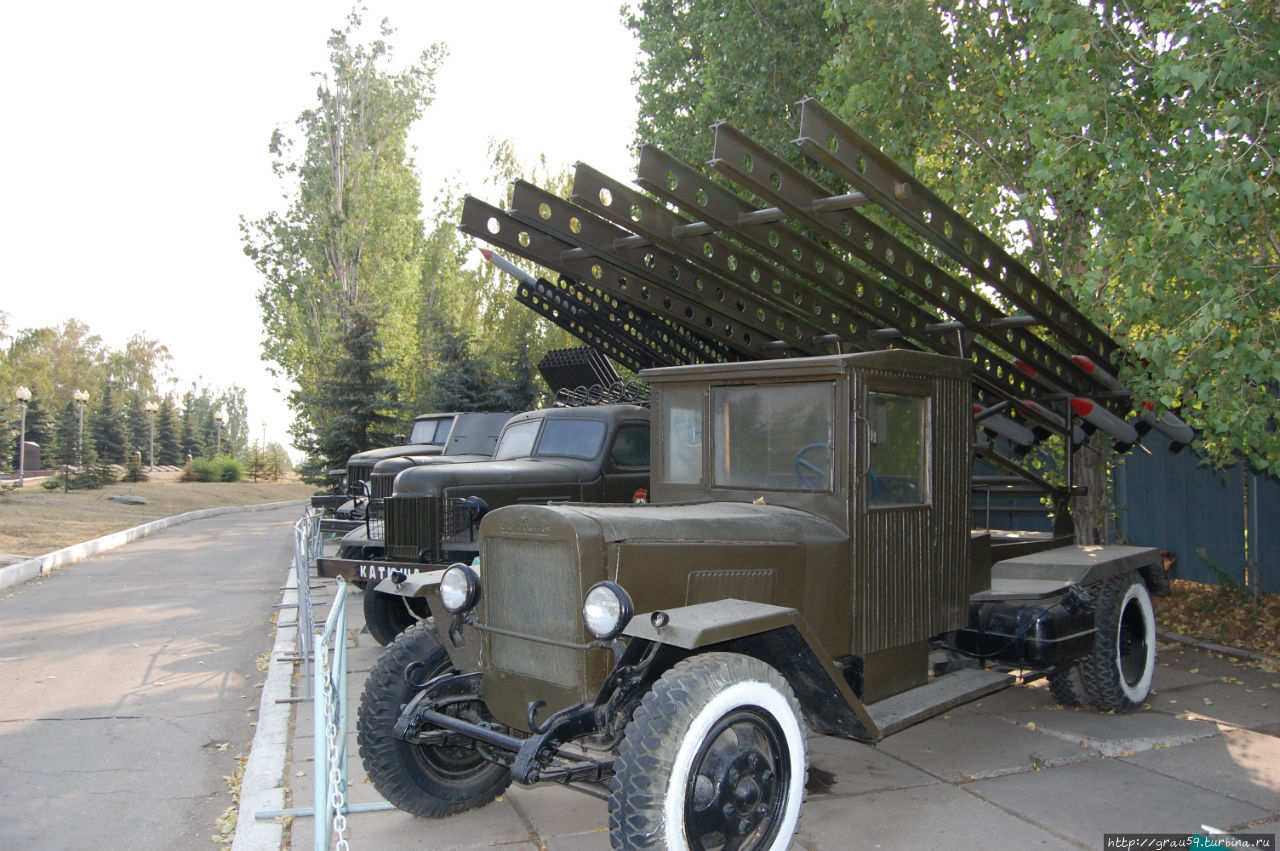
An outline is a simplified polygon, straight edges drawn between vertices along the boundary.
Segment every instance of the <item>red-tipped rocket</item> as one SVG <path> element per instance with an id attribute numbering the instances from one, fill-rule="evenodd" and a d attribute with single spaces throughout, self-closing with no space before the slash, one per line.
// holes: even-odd
<path id="1" fill-rule="evenodd" d="M 1079 397 L 1071 397 L 1070 402 L 1073 412 L 1094 426 L 1115 438 L 1118 442 L 1127 446 L 1131 446 L 1137 443 L 1140 437 L 1135 427 L 1091 400 Z"/>
<path id="2" fill-rule="evenodd" d="M 1117 378 L 1104 368 L 1096 363 L 1089 357 L 1081 355 L 1073 355 L 1071 359 L 1081 370 L 1108 389 L 1123 392 L 1128 392 L 1127 388 Z"/>
<path id="3" fill-rule="evenodd" d="M 1140 407 L 1142 411 L 1141 420 L 1147 427 L 1156 429 L 1168 437 L 1173 443 L 1172 451 L 1176 452 L 1193 441 L 1195 437 L 1195 431 L 1182 420 L 1170 411 L 1166 411 L 1158 417 L 1155 416 L 1153 403 L 1145 402 Z"/>
<path id="4" fill-rule="evenodd" d="M 1067 428 L 1066 419 L 1052 410 L 1029 399 L 1021 399 L 1019 404 L 1040 416 L 1065 435 Z M 1080 444 L 1084 442 L 1087 436 L 1079 424 L 1073 424 L 1072 435 L 1072 444 Z"/>
<path id="5" fill-rule="evenodd" d="M 536 285 L 536 280 L 533 276 L 519 268 L 505 258 L 489 249 L 481 248 L 480 252 L 486 260 L 524 284 L 529 285 Z"/>
<path id="6" fill-rule="evenodd" d="M 1016 368 L 1030 378 L 1049 390 L 1054 393 L 1066 393 L 1065 389 L 1046 374 L 1038 370 L 1031 364 L 1020 358 L 1014 358 L 1014 364 Z"/>
<path id="7" fill-rule="evenodd" d="M 1033 431 L 1015 422 L 1008 417 L 998 413 L 987 414 L 988 409 L 975 402 L 973 406 L 973 412 L 978 426 L 998 435 L 1006 437 L 1016 445 L 1029 447 L 1035 443 L 1036 437 Z"/>

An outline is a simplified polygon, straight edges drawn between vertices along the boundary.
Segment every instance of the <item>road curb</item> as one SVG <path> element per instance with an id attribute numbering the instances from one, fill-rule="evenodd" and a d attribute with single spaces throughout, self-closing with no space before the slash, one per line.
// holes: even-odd
<path id="1" fill-rule="evenodd" d="M 241 506 L 227 506 L 197 510 L 153 521 L 0 568 L 0 590 L 49 574 L 58 569 L 153 534 L 174 525 L 229 513 L 276 509 L 294 504 L 303 505 L 306 500 L 291 500 L 278 502 Z"/>
<path id="2" fill-rule="evenodd" d="M 1163 630 L 1157 629 L 1158 638 L 1192 647 L 1201 650 L 1218 653 L 1235 658 L 1249 661 L 1266 663 L 1275 665 L 1280 664 L 1280 657 L 1265 654 L 1253 651 L 1231 647 L 1201 640 Z"/>
<path id="3" fill-rule="evenodd" d="M 284 825 L 280 819 L 258 820 L 255 815 L 257 811 L 280 810 L 285 807 L 285 773 L 292 736 L 291 726 L 293 707 L 287 700 L 292 697 L 293 679 L 296 663 L 286 660 L 297 655 L 298 577 L 291 566 L 280 603 L 279 613 L 294 612 L 293 621 L 282 621 L 277 617 L 275 638 L 257 715 L 258 719 L 241 783 L 236 829 L 231 851 L 278 851 L 282 844 Z"/>

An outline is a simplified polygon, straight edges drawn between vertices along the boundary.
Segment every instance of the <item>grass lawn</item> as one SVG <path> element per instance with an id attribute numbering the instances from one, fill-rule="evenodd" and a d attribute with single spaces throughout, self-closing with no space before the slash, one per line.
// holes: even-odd
<path id="1" fill-rule="evenodd" d="M 150 480 L 142 483 L 121 483 L 94 490 L 51 491 L 44 488 L 40 479 L 28 479 L 24 488 L 0 491 L 0 553 L 9 556 L 36 556 L 162 518 L 206 508 L 306 499 L 318 489 L 291 476 L 276 482 L 252 482 L 220 483 L 180 482 L 180 472 L 149 473 Z M 130 505 L 112 501 L 109 496 L 136 495 L 149 501 L 144 505 Z"/>

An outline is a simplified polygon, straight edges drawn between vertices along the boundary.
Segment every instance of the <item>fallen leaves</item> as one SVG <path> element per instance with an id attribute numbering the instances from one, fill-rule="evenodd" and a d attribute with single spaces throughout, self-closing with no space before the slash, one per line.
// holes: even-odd
<path id="1" fill-rule="evenodd" d="M 1163 629 L 1200 640 L 1274 656 L 1280 647 L 1280 594 L 1253 594 L 1237 587 L 1209 585 L 1188 580 L 1174 579 L 1171 583 L 1171 593 L 1154 597 L 1158 625 Z"/>

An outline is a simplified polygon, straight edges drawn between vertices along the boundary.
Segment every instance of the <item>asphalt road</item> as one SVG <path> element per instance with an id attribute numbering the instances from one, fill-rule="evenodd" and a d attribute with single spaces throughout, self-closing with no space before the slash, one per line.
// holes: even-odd
<path id="1" fill-rule="evenodd" d="M 271 621 L 292 553 L 291 527 L 301 510 L 295 505 L 270 510 L 229 514 L 185 524 L 0 593 L 0 848 L 9 849 L 212 847 L 216 819 L 232 803 L 225 780 L 251 741 L 271 635 Z"/>

